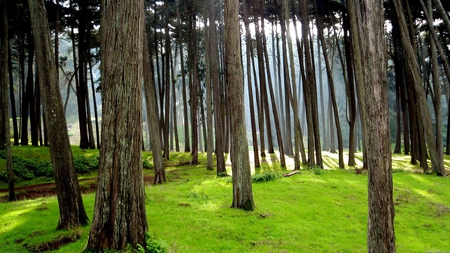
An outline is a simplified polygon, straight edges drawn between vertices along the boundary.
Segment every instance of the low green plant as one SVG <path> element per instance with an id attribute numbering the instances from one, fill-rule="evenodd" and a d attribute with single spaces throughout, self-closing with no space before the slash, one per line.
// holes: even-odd
<path id="1" fill-rule="evenodd" d="M 147 160 L 145 158 L 143 161 L 143 165 L 144 169 L 153 169 L 154 166 L 152 166 L 154 165 Z"/>
<path id="2" fill-rule="evenodd" d="M 273 172 L 264 172 L 260 174 L 256 174 L 252 175 L 252 183 L 258 183 L 272 181 L 276 179 L 277 178 L 277 174 Z"/>

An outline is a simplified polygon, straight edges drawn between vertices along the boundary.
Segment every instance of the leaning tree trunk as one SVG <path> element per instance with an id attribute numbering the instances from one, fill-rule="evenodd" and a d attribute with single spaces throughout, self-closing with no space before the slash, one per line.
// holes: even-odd
<path id="1" fill-rule="evenodd" d="M 394 0 L 393 2 L 397 16 L 401 38 L 402 45 L 405 51 L 405 58 L 407 61 L 408 74 L 413 78 L 413 86 L 416 93 L 417 94 L 418 112 L 420 120 L 418 123 L 422 125 L 432 164 L 433 169 L 437 174 L 441 176 L 445 175 L 445 171 L 442 156 L 438 154 L 435 136 L 430 115 L 427 111 L 428 109 L 426 99 L 421 81 L 422 80 L 416 60 L 414 51 L 408 36 L 409 33 L 407 27 L 400 0 Z"/>
<path id="2" fill-rule="evenodd" d="M 142 162 L 142 92 L 144 19 L 143 0 L 126 1 L 112 0 L 103 3 L 102 8 L 101 33 L 102 63 L 101 69 L 102 79 L 102 106 L 103 110 L 102 135 L 102 146 L 100 152 L 100 159 L 98 183 L 93 220 L 86 249 L 103 250 L 107 249 L 125 251 L 128 246 L 135 248 L 139 245 L 146 247 L 145 234 L 147 230 Z M 122 26 L 115 26 L 118 22 Z"/>
<path id="3" fill-rule="evenodd" d="M 225 55 L 225 59 L 228 101 L 231 113 L 230 117 L 231 125 L 231 154 L 233 181 L 233 198 L 232 207 L 247 210 L 253 210 L 254 206 L 250 170 L 248 145 L 246 135 L 245 116 L 243 74 L 240 50 L 239 8 L 239 0 L 225 0 Z"/>
<path id="4" fill-rule="evenodd" d="M 31 22 L 34 35 L 34 42 L 36 46 L 36 54 L 38 65 L 38 73 L 43 106 L 51 158 L 54 170 L 60 216 L 57 229 L 71 229 L 88 223 L 88 219 L 84 207 L 72 156 L 61 95 L 59 89 L 53 52 L 53 48 L 51 44 L 47 17 L 44 0 L 29 0 Z"/>
<path id="5" fill-rule="evenodd" d="M 368 252 L 387 252 L 392 253 L 396 251 L 395 245 L 393 191 L 389 122 L 389 112 L 387 95 L 386 52 L 384 29 L 384 18 L 383 0 L 365 0 L 361 2 L 353 0 L 348 3 L 350 19 L 350 29 L 353 42 L 352 47 L 355 63 L 355 69 L 358 97 L 363 129 L 365 165 L 368 169 L 368 205 L 369 209 L 367 242 Z"/>

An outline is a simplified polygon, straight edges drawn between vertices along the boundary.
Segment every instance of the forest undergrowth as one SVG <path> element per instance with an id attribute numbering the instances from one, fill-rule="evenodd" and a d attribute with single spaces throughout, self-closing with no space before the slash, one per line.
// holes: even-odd
<path id="1" fill-rule="evenodd" d="M 276 155 L 268 156 L 262 163 L 261 168 L 253 169 L 254 179 L 253 190 L 256 208 L 252 213 L 230 208 L 232 200 L 232 188 L 231 177 L 217 178 L 215 171 L 206 170 L 206 154 L 199 155 L 201 164 L 196 166 L 184 165 L 190 154 L 172 153 L 170 161 L 166 161 L 167 184 L 154 186 L 146 182 L 146 206 L 149 228 L 148 232 L 154 243 L 164 248 L 166 252 L 366 252 L 367 200 L 367 174 L 356 174 L 354 168 L 338 169 L 336 158 L 331 154 L 324 154 L 324 163 L 327 169 L 302 169 L 299 173 L 286 178 L 282 175 L 291 172 L 289 161 L 287 169 L 280 169 Z M 393 166 L 396 244 L 398 252 L 450 252 L 448 240 L 450 228 L 450 178 L 423 174 L 417 166 L 410 165 L 407 156 L 393 155 Z M 55 231 L 59 215 L 56 196 L 48 196 L 8 203 L 0 203 L 0 243 L 2 252 L 38 252 L 54 248 L 51 252 L 81 252 L 86 245 L 89 226 L 70 231 Z M 82 195 L 88 215 L 93 215 L 94 195 L 92 191 Z M 95 183 L 96 171 L 81 175 L 88 183 Z M 94 151 L 85 151 L 74 149 L 74 155 L 95 155 Z M 44 178 L 20 182 L 25 185 L 42 183 Z M 30 155 L 38 159 L 45 159 L 45 151 L 36 150 L 39 154 Z M 144 152 L 143 158 L 151 164 L 151 153 Z M 152 177 L 152 170 L 144 169 L 146 177 Z M 5 168 L 0 159 L 0 172 Z M 447 167 L 450 159 L 446 157 Z M 0 188 L 7 186 L 2 183 Z"/>

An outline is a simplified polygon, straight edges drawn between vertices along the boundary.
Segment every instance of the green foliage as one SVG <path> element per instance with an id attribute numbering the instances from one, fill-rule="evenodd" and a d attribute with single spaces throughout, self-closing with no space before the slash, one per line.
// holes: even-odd
<path id="1" fill-rule="evenodd" d="M 145 248 L 139 245 L 138 248 L 138 252 L 147 253 L 164 253 L 166 252 L 166 248 L 156 241 L 155 238 L 146 233 L 145 238 L 146 236 L 146 242 L 147 244 Z"/>
<path id="2" fill-rule="evenodd" d="M 151 163 L 146 159 L 144 159 L 143 162 L 143 168 L 146 169 L 153 169 L 154 165 Z"/>
<path id="3" fill-rule="evenodd" d="M 252 183 L 258 183 L 271 181 L 275 180 L 278 176 L 276 173 L 272 172 L 264 172 L 260 174 L 256 174 L 252 175 Z"/>
<path id="4" fill-rule="evenodd" d="M 8 180 L 8 176 L 7 171 L 4 171 L 0 172 L 0 181 L 2 181 L 7 182 Z"/>
<path id="5" fill-rule="evenodd" d="M 27 160 L 17 156 L 12 156 L 13 169 L 14 175 L 21 178 L 25 180 L 30 180 L 34 178 L 35 176 L 32 170 L 36 167 L 35 166 L 33 161 Z"/>
<path id="6" fill-rule="evenodd" d="M 6 159 L 6 150 L 0 150 L 0 159 Z"/>
<path id="7" fill-rule="evenodd" d="M 39 177 L 45 177 L 50 178 L 54 177 L 54 173 L 52 163 L 49 161 L 41 161 L 35 163 L 35 169 L 34 174 Z"/>
<path id="8" fill-rule="evenodd" d="M 74 155 L 73 158 L 76 171 L 81 174 L 87 173 L 94 170 L 98 169 L 99 161 L 99 156 L 97 155 L 93 155 L 89 157 L 88 157 L 81 155 Z"/>

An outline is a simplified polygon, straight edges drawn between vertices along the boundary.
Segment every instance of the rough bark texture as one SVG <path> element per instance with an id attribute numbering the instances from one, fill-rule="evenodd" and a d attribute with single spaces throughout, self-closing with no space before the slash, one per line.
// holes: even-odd
<path id="1" fill-rule="evenodd" d="M 135 248 L 139 244 L 145 247 L 145 233 L 147 229 L 142 162 L 142 97 L 143 47 L 144 17 L 142 0 L 125 1 L 111 0 L 102 0 L 102 7 L 101 33 L 102 63 L 101 69 L 102 79 L 102 106 L 103 110 L 102 131 L 102 146 L 100 150 L 100 159 L 98 183 L 93 220 L 86 249 L 102 250 L 106 249 L 125 250 L 128 244 Z"/>
<path id="2" fill-rule="evenodd" d="M 239 0 L 225 0 L 225 7 L 225 59 L 228 101 L 231 113 L 230 117 L 232 174 L 233 178 L 233 198 L 232 207 L 247 210 L 253 210 L 254 206 L 250 171 L 249 156 L 249 152 L 246 134 L 244 102 L 243 78 L 243 74 L 240 50 L 239 11 Z"/>
<path id="3" fill-rule="evenodd" d="M 348 2 L 350 18 L 350 27 L 353 44 L 357 88 L 363 131 L 365 166 L 368 170 L 368 231 L 367 242 L 368 252 L 395 252 L 394 215 L 393 194 L 389 122 L 387 95 L 386 52 L 385 46 L 383 0 L 365 0 L 361 2 L 352 0 Z"/>
<path id="4" fill-rule="evenodd" d="M 63 106 L 62 100 L 59 89 L 56 72 L 56 68 L 53 53 L 53 49 L 50 38 L 49 29 L 45 7 L 44 0 L 29 0 L 31 22 L 34 35 L 34 42 L 36 46 L 36 52 L 40 90 L 44 111 L 47 132 L 49 143 L 51 158 L 54 170 L 60 216 L 57 229 L 68 229 L 75 228 L 81 225 L 87 225 L 88 219 L 84 207 L 72 156 Z"/>

